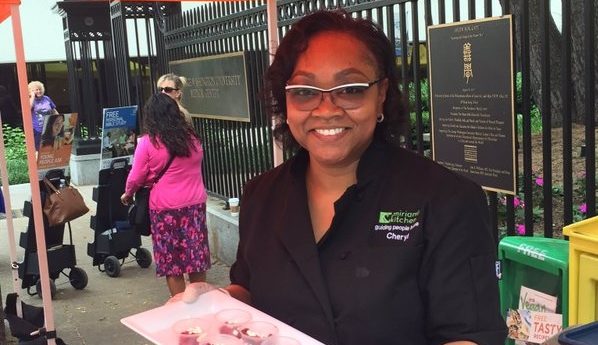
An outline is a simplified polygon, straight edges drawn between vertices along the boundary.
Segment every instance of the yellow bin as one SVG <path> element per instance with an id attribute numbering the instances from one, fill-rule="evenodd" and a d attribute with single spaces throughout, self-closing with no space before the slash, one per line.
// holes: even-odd
<path id="1" fill-rule="evenodd" d="M 584 324 L 598 320 L 598 301 L 597 297 L 598 293 L 598 216 L 596 216 L 564 227 L 563 231 L 564 235 L 569 236 L 569 325 Z"/>

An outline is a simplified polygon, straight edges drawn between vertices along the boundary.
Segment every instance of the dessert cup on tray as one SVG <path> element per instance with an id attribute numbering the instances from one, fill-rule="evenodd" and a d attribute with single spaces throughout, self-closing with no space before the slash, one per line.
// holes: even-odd
<path id="1" fill-rule="evenodd" d="M 219 325 L 216 315 L 219 311 L 227 309 L 239 309 L 248 311 L 251 315 L 251 320 L 269 322 L 277 327 L 280 335 L 294 338 L 299 341 L 301 345 L 322 345 L 324 344 L 278 320 L 252 307 L 217 290 L 202 294 L 194 303 L 188 304 L 181 301 L 171 303 L 121 319 L 122 323 L 155 344 L 160 345 L 179 344 L 179 335 L 173 331 L 173 326 L 177 321 L 198 317 L 212 321 L 214 327 L 210 327 L 211 331 L 218 333 Z"/>

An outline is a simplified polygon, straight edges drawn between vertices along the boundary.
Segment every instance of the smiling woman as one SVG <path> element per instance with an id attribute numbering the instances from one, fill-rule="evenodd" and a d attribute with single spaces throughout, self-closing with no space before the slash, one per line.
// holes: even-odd
<path id="1" fill-rule="evenodd" d="M 231 268 L 229 293 L 326 344 L 475 344 L 502 345 L 507 332 L 499 311 L 497 278 L 495 274 L 496 247 L 490 230 L 485 195 L 479 186 L 429 160 L 399 147 L 400 139 L 407 121 L 398 88 L 394 49 L 381 30 L 369 20 L 357 19 L 342 11 L 319 11 L 305 17 L 293 25 L 282 41 L 265 78 L 266 108 L 275 119 L 275 136 L 297 152 L 282 165 L 251 180 L 244 189 L 239 220 L 240 239 L 236 261 Z"/>

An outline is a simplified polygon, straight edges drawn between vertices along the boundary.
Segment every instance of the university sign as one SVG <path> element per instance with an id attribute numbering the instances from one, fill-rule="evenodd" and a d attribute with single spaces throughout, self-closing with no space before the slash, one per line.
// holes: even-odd
<path id="1" fill-rule="evenodd" d="M 187 85 L 183 90 L 183 104 L 188 109 L 192 116 L 199 117 L 250 122 L 249 97 L 246 68 L 246 52 L 237 52 L 226 54 L 170 62 L 170 68 L 172 72 L 187 79 Z"/>

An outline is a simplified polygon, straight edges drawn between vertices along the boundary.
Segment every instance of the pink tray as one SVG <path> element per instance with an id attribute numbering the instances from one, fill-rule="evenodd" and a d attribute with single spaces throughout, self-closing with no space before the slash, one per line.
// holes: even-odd
<path id="1" fill-rule="evenodd" d="M 294 338 L 300 341 L 302 345 L 312 345 L 324 344 L 280 321 L 254 308 L 219 291 L 215 290 L 201 295 L 194 303 L 188 304 L 181 301 L 172 303 L 121 319 L 122 323 L 155 344 L 162 345 L 178 344 L 178 335 L 171 330 L 172 325 L 178 320 L 193 317 L 208 315 L 212 315 L 223 309 L 235 308 L 249 311 L 252 315 L 253 320 L 267 321 L 276 325 L 279 329 L 280 335 Z"/>

